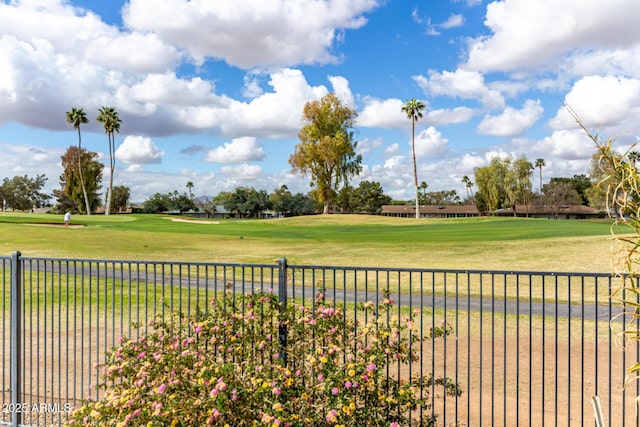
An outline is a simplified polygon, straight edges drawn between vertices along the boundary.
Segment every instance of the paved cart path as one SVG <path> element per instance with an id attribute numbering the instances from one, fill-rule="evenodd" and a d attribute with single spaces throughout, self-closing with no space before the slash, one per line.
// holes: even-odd
<path id="1" fill-rule="evenodd" d="M 430 308 L 501 314 L 545 316 L 604 321 L 611 320 L 615 321 L 632 320 L 630 315 L 623 316 L 624 309 L 619 304 L 575 304 L 547 302 L 536 302 L 523 299 L 519 301 L 479 297 L 431 295 L 417 291 L 413 293 L 389 294 L 396 304 L 416 308 Z M 62 262 L 41 262 L 24 264 L 25 270 L 29 270 L 74 276 L 113 278 L 132 283 L 153 284 L 157 287 L 191 289 L 199 289 L 220 292 L 229 287 L 228 282 L 218 279 L 206 279 L 178 273 L 160 269 L 156 271 L 125 271 L 111 267 L 121 262 L 115 262 L 107 267 L 94 265 L 90 267 L 81 262 L 69 264 Z M 364 302 L 370 300 L 375 301 L 376 291 L 334 289 L 327 289 L 327 297 L 341 302 Z M 247 292 L 260 289 L 266 290 L 271 289 L 278 295 L 277 285 L 270 283 L 263 283 L 255 280 L 234 283 L 231 287 L 235 292 Z M 288 297 L 301 298 L 309 298 L 319 291 L 319 287 L 305 287 L 288 285 L 287 290 Z M 268 276 L 277 281 L 277 268 Z M 273 269 L 272 265 L 258 267 Z M 380 292 L 378 299 L 384 298 Z M 234 267 L 243 268 L 242 264 Z M 213 267 L 209 267 L 209 271 L 213 271 Z M 192 266 L 194 272 L 197 266 Z M 249 268 L 257 266 L 245 266 Z"/>

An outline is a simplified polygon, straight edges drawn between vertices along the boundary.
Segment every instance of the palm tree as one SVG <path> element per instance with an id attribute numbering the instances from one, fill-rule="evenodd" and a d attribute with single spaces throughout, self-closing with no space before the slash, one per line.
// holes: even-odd
<path id="1" fill-rule="evenodd" d="M 81 132 L 80 128 L 81 124 L 86 124 L 90 121 L 87 118 L 85 113 L 82 108 L 78 108 L 72 107 L 71 111 L 66 112 L 66 122 L 73 125 L 74 129 L 77 129 L 78 135 L 78 169 L 80 180 L 85 202 L 85 206 L 87 215 L 91 215 L 91 211 L 83 175 L 81 157 Z"/>
<path id="2" fill-rule="evenodd" d="M 415 148 L 415 122 L 421 118 L 422 118 L 422 111 L 425 107 L 424 103 L 414 98 L 407 100 L 401 110 L 406 113 L 408 118 L 411 119 L 412 125 L 412 137 L 411 141 L 412 147 L 414 182 L 415 187 L 416 219 L 419 219 L 419 196 L 418 183 L 416 159 Z"/>
<path id="3" fill-rule="evenodd" d="M 425 205 L 426 203 L 426 189 L 428 188 L 428 184 L 424 181 L 423 180 L 420 184 L 420 188 L 422 189 L 422 197 L 423 199 L 422 201 Z"/>
<path id="4" fill-rule="evenodd" d="M 539 169 L 540 189 L 540 193 L 542 193 L 542 167 L 546 166 L 545 160 L 541 158 L 537 158 L 535 162 L 535 167 Z"/>
<path id="5" fill-rule="evenodd" d="M 107 197 L 105 214 L 109 216 L 110 212 L 113 184 L 113 178 L 115 166 L 115 133 L 119 132 L 121 120 L 119 117 L 117 112 L 114 107 L 104 107 L 104 106 L 99 109 L 99 114 L 97 118 L 97 121 L 103 124 L 104 130 L 108 137 L 109 145 L 110 173 L 108 194 Z"/>
<path id="6" fill-rule="evenodd" d="M 471 190 L 474 184 L 466 174 L 462 179 L 462 183 L 464 184 L 466 188 L 467 194 L 468 199 L 471 199 L 472 195 Z"/>
<path id="7" fill-rule="evenodd" d="M 186 185 L 187 188 L 189 193 L 189 199 L 191 199 L 193 198 L 192 193 L 192 189 L 194 186 L 193 182 L 189 181 L 188 181 Z"/>

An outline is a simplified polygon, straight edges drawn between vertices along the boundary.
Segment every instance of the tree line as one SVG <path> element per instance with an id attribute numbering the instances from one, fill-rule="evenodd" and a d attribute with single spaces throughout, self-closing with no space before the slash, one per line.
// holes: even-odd
<path id="1" fill-rule="evenodd" d="M 362 172 L 362 157 L 358 153 L 353 128 L 357 115 L 354 110 L 344 105 L 335 94 L 331 93 L 320 99 L 306 103 L 303 110 L 303 125 L 298 135 L 299 141 L 288 161 L 294 173 L 310 176 L 311 191 L 307 194 L 293 194 L 284 186 L 268 194 L 263 190 L 241 187 L 232 192 L 222 192 L 212 199 L 198 204 L 192 194 L 193 182 L 187 184 L 188 194 L 175 191 L 167 194 L 156 194 L 143 203 L 147 212 L 177 211 L 182 212 L 212 206 L 223 206 L 226 211 L 242 217 L 251 217 L 270 209 L 285 215 L 302 215 L 312 213 L 379 213 L 383 204 L 406 204 L 412 201 L 395 201 L 385 195 L 379 182 L 363 181 L 355 189 L 350 182 Z M 412 98 L 401 107 L 411 121 L 413 170 L 416 209 L 420 205 L 475 204 L 480 212 L 490 212 L 505 208 L 514 208 L 519 205 L 529 206 L 533 203 L 542 203 L 555 206 L 580 203 L 603 209 L 604 194 L 597 183 L 601 174 L 596 157 L 593 161 L 589 179 L 584 175 L 567 178 L 552 178 L 547 185 L 542 183 L 542 168 L 546 166 L 544 159 L 536 159 L 534 164 L 525 157 L 494 157 L 488 166 L 476 168 L 474 172 L 475 184 L 467 175 L 461 179 L 468 193 L 463 201 L 455 190 L 426 191 L 428 187 L 426 181 L 418 182 L 414 140 L 415 124 L 421 117 L 426 104 Z M 60 188 L 52 192 L 57 200 L 56 210 L 90 214 L 102 205 L 101 182 L 105 166 L 98 161 L 98 154 L 82 148 L 81 126 L 89 122 L 83 109 L 74 107 L 66 113 L 66 121 L 78 132 L 78 146 L 71 146 L 61 157 L 63 172 L 60 178 Z M 109 184 L 105 200 L 105 213 L 122 211 L 129 203 L 130 191 L 129 187 L 113 185 L 115 166 L 115 134 L 120 131 L 121 120 L 114 107 L 101 107 L 96 118 L 103 126 L 108 139 L 109 162 L 108 166 Z M 39 184 L 40 191 L 46 177 L 42 175 L 35 178 L 19 177 L 6 181 L 0 189 L 4 208 L 22 209 L 29 203 L 32 207 L 44 203 L 46 196 L 30 190 Z M 539 174 L 539 192 L 533 192 L 532 175 L 537 167 Z M 18 198 L 15 192 L 24 193 L 24 197 Z"/>

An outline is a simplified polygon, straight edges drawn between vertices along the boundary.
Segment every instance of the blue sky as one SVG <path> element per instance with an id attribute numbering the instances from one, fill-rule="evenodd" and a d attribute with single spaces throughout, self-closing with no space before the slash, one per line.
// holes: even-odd
<path id="1" fill-rule="evenodd" d="M 352 181 L 371 180 L 380 182 L 385 192 L 394 198 L 412 200 L 411 123 L 399 109 L 407 99 L 418 98 L 428 105 L 415 130 L 419 181 L 427 181 L 429 191 L 456 189 L 461 197 L 467 193 L 461 179 L 497 156 L 525 156 L 530 160 L 544 158 L 543 179 L 587 173 L 594 145 L 580 133 L 561 105 L 567 101 L 590 128 L 617 139 L 620 151 L 629 147 L 640 133 L 640 25 L 640 2 L 633 0 L 434 0 L 250 0 L 228 1 L 146 0 L 110 1 L 15 0 L 0 2 L 0 177 L 47 174 L 47 191 L 59 187 L 60 157 L 69 146 L 77 144 L 77 134 L 65 123 L 65 112 L 76 106 L 84 109 L 92 123 L 83 126 L 83 145 L 107 162 L 107 138 L 95 118 L 101 105 L 114 106 L 123 120 L 117 139 L 115 184 L 131 187 L 133 202 L 140 202 L 157 192 L 186 191 L 186 182 L 194 182 L 193 194 L 211 196 L 243 185 L 271 191 L 285 184 L 294 192 L 309 192 L 309 178 L 292 174 L 288 159 L 297 143 L 304 103 L 334 92 L 358 113 L 355 129 L 364 172 Z"/>

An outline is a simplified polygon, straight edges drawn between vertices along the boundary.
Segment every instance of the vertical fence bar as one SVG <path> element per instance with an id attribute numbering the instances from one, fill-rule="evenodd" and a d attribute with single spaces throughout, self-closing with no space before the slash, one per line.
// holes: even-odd
<path id="1" fill-rule="evenodd" d="M 286 258 L 280 258 L 278 261 L 278 269 L 279 273 L 278 280 L 278 294 L 281 311 L 286 309 L 287 301 L 287 262 Z M 282 321 L 279 325 L 279 339 L 281 348 L 280 353 L 280 358 L 284 366 L 287 366 L 287 361 L 285 349 L 287 344 L 287 327 Z"/>
<path id="2" fill-rule="evenodd" d="M 11 402 L 13 410 L 11 414 L 11 422 L 14 427 L 18 427 L 22 422 L 22 413 L 20 405 L 22 395 L 20 374 L 22 366 L 23 356 L 20 352 L 22 343 L 21 304 L 22 300 L 21 283 L 21 252 L 17 251 L 12 254 L 11 267 Z"/>

